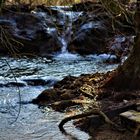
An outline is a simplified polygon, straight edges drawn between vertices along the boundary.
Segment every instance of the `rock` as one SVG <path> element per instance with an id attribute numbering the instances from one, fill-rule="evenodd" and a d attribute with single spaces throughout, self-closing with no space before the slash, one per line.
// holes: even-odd
<path id="1" fill-rule="evenodd" d="M 15 11 L 15 6 L 8 7 L 9 10 L 4 11 L 0 18 L 0 25 L 2 28 L 2 33 L 0 37 L 2 40 L 0 43 L 0 54 L 10 54 L 18 55 L 18 54 L 34 56 L 37 55 L 45 57 L 50 57 L 54 54 L 61 51 L 61 47 L 64 45 L 61 39 L 62 36 L 68 44 L 68 51 L 74 53 L 78 53 L 82 55 L 85 55 L 99 53 L 99 54 L 107 52 L 106 45 L 109 42 L 105 42 L 113 36 L 115 31 L 112 28 L 112 20 L 110 14 L 108 14 L 102 4 L 95 2 L 86 2 L 84 3 L 74 4 L 71 9 L 72 11 L 78 7 L 80 12 L 72 13 L 70 16 L 70 11 L 65 11 L 70 9 L 55 7 L 47 7 L 43 5 L 36 6 L 36 10 L 31 10 L 29 6 L 20 7 L 21 12 L 15 13 L 17 12 L 9 12 L 10 8 L 11 8 Z M 114 26 L 117 32 L 126 33 L 132 33 L 133 25 L 127 22 L 125 16 L 117 16 L 116 23 L 114 20 Z M 126 23 L 126 25 L 130 25 L 128 29 L 118 23 Z M 4 32 L 7 36 L 5 38 Z M 8 38 L 7 42 L 4 41 Z M 31 13 L 27 12 L 31 11 Z"/>
<path id="2" fill-rule="evenodd" d="M 45 41 L 43 45 L 42 43 L 42 47 L 41 45 L 39 51 L 41 56 L 47 56 L 49 54 L 53 54 L 59 52 L 61 49 L 62 44 L 61 44 L 60 40 L 59 40 L 57 35 L 53 34 L 54 35 L 51 35 L 49 39 L 48 38 L 45 44 Z"/>
<path id="3" fill-rule="evenodd" d="M 104 53 L 108 53 L 107 45 L 109 39 L 114 37 L 115 36 L 115 32 L 118 32 L 123 33 L 128 36 L 128 33 L 130 36 L 130 34 L 134 35 L 135 33 L 134 29 L 133 31 L 134 26 L 133 21 L 130 25 L 126 19 L 122 13 L 122 15 L 117 17 L 117 21 L 116 19 L 112 24 L 112 18 L 110 14 L 109 14 L 101 3 L 91 2 L 87 2 L 83 3 L 80 3 L 73 5 L 72 9 L 74 10 L 78 9 L 78 11 L 84 11 L 83 14 L 80 15 L 77 20 L 72 23 L 73 27 L 72 32 L 73 32 L 71 41 L 70 42 L 68 46 L 68 48 L 69 52 L 76 53 L 78 53 L 82 55 L 94 54 L 97 53 L 99 54 Z M 122 26 L 124 25 L 129 25 L 127 26 Z M 132 20 L 130 17 L 130 21 Z M 111 27 L 113 27 L 114 25 L 114 28 Z"/>
<path id="4" fill-rule="evenodd" d="M 33 86 L 38 86 L 42 85 L 42 86 L 46 85 L 46 81 L 43 79 L 23 79 L 23 81 L 25 81 L 28 85 Z"/>
<path id="5" fill-rule="evenodd" d="M 63 100 L 67 100 L 79 98 L 79 97 L 81 94 L 81 92 L 79 92 L 79 88 L 82 86 L 84 81 L 86 81 L 88 80 L 81 75 L 79 78 L 72 76 L 68 76 L 63 79 L 64 80 L 59 81 L 55 84 L 54 85 L 52 89 L 48 89 L 43 91 L 37 98 L 32 101 L 34 104 L 43 105 L 43 106 L 46 105 L 50 105 L 48 104 Z"/>
<path id="6" fill-rule="evenodd" d="M 20 81 L 15 82 L 17 81 L 11 81 L 13 82 L 9 82 L 4 85 L 6 87 L 22 87 L 26 86 L 26 83 L 21 81 L 19 82 Z"/>
<path id="7" fill-rule="evenodd" d="M 108 32 L 107 28 L 102 25 L 101 22 L 96 22 L 92 21 L 87 23 L 86 23 L 80 26 L 81 27 L 77 29 L 73 35 L 74 36 L 72 41 L 70 43 L 68 47 L 68 51 L 73 53 L 77 53 L 81 55 L 95 54 L 100 53 L 98 54 L 105 52 L 106 48 L 105 47 L 105 43 L 106 39 L 109 35 L 108 36 Z"/>
<path id="8" fill-rule="evenodd" d="M 3 82 L 0 83 L 0 88 L 4 87 L 5 85 L 5 83 Z"/>
<path id="9" fill-rule="evenodd" d="M 59 94 L 60 96 L 59 92 L 58 92 L 54 89 L 46 89 L 48 90 L 44 90 L 37 98 L 32 100 L 33 105 L 34 104 L 43 105 L 43 106 L 55 101 L 57 101 L 58 98 L 59 100 Z"/>
<path id="10" fill-rule="evenodd" d="M 0 44 L 1 45 L 0 49 L 0 53 L 2 54 L 6 54 L 21 53 L 24 55 L 24 54 L 35 55 L 45 56 L 46 55 L 55 53 L 61 50 L 61 47 L 62 45 L 59 39 L 57 31 L 51 31 L 47 29 L 50 29 L 47 24 L 51 24 L 50 22 L 48 23 L 47 22 L 45 18 L 42 16 L 46 16 L 47 19 L 47 15 L 39 16 L 37 14 L 23 13 L 17 13 L 19 14 L 13 13 L 9 13 L 4 15 L 0 18 L 0 26 L 1 24 L 3 30 L 8 38 L 10 43 L 6 42 L 6 43 L 5 43 L 5 39 L 3 34 L 1 34 L 1 38 L 3 39 Z M 15 40 L 17 41 L 12 41 Z M 7 43 L 7 45 L 4 44 L 6 44 Z"/>
<path id="11" fill-rule="evenodd" d="M 64 88 L 63 92 L 65 92 L 60 95 L 61 100 L 67 100 L 70 99 L 68 100 L 75 98 L 77 94 L 77 91 L 75 90 L 68 90 L 70 89 L 66 90 Z"/>
<path id="12" fill-rule="evenodd" d="M 54 79 L 49 79 L 47 80 L 39 78 L 33 78 L 35 79 L 31 78 L 33 79 L 24 79 L 22 80 L 28 84 L 28 85 L 33 86 L 43 86 L 48 85 L 46 86 L 51 87 L 58 81 Z"/>
<path id="13" fill-rule="evenodd" d="M 49 87 L 51 87 L 55 85 L 58 81 L 55 79 L 50 79 L 46 81 L 46 85 Z"/>
<path id="14" fill-rule="evenodd" d="M 71 83 L 77 78 L 73 76 L 66 76 L 63 80 L 59 81 L 55 84 L 54 83 L 54 88 L 62 88 L 60 87 L 65 88 L 70 88 L 68 87 L 72 84 Z"/>
<path id="15" fill-rule="evenodd" d="M 78 97 L 79 97 L 80 94 L 77 89 L 80 87 L 74 88 L 76 89 L 72 88 L 71 89 L 71 84 L 74 82 L 75 84 L 75 86 L 77 86 L 77 82 L 75 82 L 75 81 L 77 78 L 72 76 L 68 76 L 63 79 L 64 80 L 58 81 L 55 85 L 54 83 L 54 88 L 44 90 L 37 98 L 32 100 L 32 103 L 37 104 L 41 106 L 48 105 L 51 103 L 57 102 L 63 100 L 67 100 L 72 99 Z"/>
<path id="16" fill-rule="evenodd" d="M 40 11 L 48 13 L 46 14 L 53 16 L 51 15 L 56 15 L 60 12 L 59 11 L 50 7 L 46 7 L 45 5 L 37 5 L 36 9 L 37 7 L 37 11 Z"/>
<path id="17" fill-rule="evenodd" d="M 47 17 L 45 18 L 48 23 L 50 23 L 49 26 L 52 27 L 52 26 L 56 28 L 60 28 L 57 30 L 62 30 L 66 25 L 66 23 L 68 19 L 68 17 L 66 13 L 65 14 L 65 10 L 68 10 L 60 7 L 55 6 L 57 7 L 53 6 L 55 7 L 48 7 L 44 5 L 38 5 L 36 9 L 35 8 L 35 12 L 36 14 L 40 13 L 44 14 L 45 13 Z"/>

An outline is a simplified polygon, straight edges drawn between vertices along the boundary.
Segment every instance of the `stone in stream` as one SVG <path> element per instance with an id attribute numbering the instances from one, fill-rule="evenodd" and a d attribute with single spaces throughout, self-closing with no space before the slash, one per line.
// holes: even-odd
<path id="1" fill-rule="evenodd" d="M 46 81 L 46 85 L 49 87 L 50 87 L 54 86 L 57 82 L 57 80 L 55 79 L 49 79 Z"/>
<path id="2" fill-rule="evenodd" d="M 70 42 L 68 45 L 68 51 L 73 53 L 77 53 L 83 55 L 95 54 L 99 54 L 107 52 L 106 44 L 106 40 L 114 35 L 111 33 L 112 29 L 112 28 L 109 24 L 110 19 L 107 15 L 107 14 L 101 12 L 97 13 L 91 12 L 83 12 L 83 14 L 79 16 L 79 18 L 75 21 L 74 21 L 72 25 L 73 25 L 72 32 L 73 32 L 71 41 Z"/>
<path id="3" fill-rule="evenodd" d="M 21 81 L 11 81 L 13 82 L 9 82 L 3 85 L 6 87 L 22 87 L 26 86 L 26 83 Z"/>
<path id="4" fill-rule="evenodd" d="M 32 100 L 32 103 L 35 104 L 43 105 L 53 102 L 58 100 L 56 99 L 58 99 L 60 94 L 58 94 L 60 93 L 55 91 L 57 90 L 52 89 L 49 89 L 45 90 L 41 93 L 43 94 L 41 94 L 36 98 Z"/>
<path id="5" fill-rule="evenodd" d="M 46 81 L 43 79 L 38 79 L 40 78 L 36 79 L 23 79 L 23 82 L 24 80 L 27 84 L 28 85 L 33 86 L 46 85 Z"/>
<path id="6" fill-rule="evenodd" d="M 70 43 L 68 47 L 69 52 L 76 53 L 83 55 L 94 54 L 98 53 L 99 54 L 103 52 L 105 52 L 105 44 L 106 38 L 108 38 L 109 37 L 107 29 L 100 23 L 102 22 L 95 22 L 91 21 L 93 22 L 89 22 L 82 25 L 77 29 L 76 30 L 74 34 L 72 35 L 74 36 L 72 41 Z"/>
<path id="7" fill-rule="evenodd" d="M 45 86 L 45 85 L 49 87 L 51 87 L 58 81 L 55 79 L 50 79 L 46 80 L 39 78 L 41 79 L 37 78 L 39 79 L 22 79 L 22 81 L 10 81 L 6 83 L 2 82 L 1 84 L 0 82 L 0 87 L 23 87 L 28 85 L 31 86 Z"/>
<path id="8" fill-rule="evenodd" d="M 22 80 L 28 84 L 26 85 L 35 86 L 43 86 L 48 85 L 46 86 L 51 87 L 58 81 L 54 79 L 43 80 L 45 79 L 37 78 L 33 78 L 31 79 L 24 79 Z"/>

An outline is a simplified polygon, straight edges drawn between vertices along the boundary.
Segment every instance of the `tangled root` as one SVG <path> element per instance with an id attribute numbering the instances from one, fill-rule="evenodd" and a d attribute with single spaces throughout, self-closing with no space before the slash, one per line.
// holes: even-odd
<path id="1" fill-rule="evenodd" d="M 106 115 L 106 114 L 99 109 L 97 108 L 95 108 L 90 111 L 80 114 L 72 116 L 65 118 L 60 122 L 59 127 L 59 128 L 62 133 L 66 133 L 66 132 L 63 126 L 66 124 L 64 123 L 68 123 L 67 122 L 72 120 L 79 119 L 89 116 L 93 115 L 97 115 L 97 114 L 103 117 L 106 123 L 110 124 L 110 125 L 115 127 L 115 128 L 119 129 L 119 126 L 110 120 Z"/>

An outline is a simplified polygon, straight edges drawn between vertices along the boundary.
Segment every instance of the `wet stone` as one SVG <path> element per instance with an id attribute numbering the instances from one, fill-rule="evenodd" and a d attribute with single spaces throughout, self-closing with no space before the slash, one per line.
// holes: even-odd
<path id="1" fill-rule="evenodd" d="M 9 82 L 2 86 L 11 87 L 17 86 L 18 87 L 22 87 L 26 86 L 26 83 L 21 81 L 20 82 L 16 81 L 18 82 L 14 81 L 11 82 Z"/>
<path id="2" fill-rule="evenodd" d="M 51 87 L 57 83 L 57 80 L 55 79 L 50 79 L 46 81 L 46 85 L 49 87 Z"/>
<path id="3" fill-rule="evenodd" d="M 42 79 L 23 79 L 23 81 L 25 81 L 28 85 L 32 86 L 36 86 L 45 85 L 47 84 L 46 80 Z"/>
<path id="4" fill-rule="evenodd" d="M 0 83 L 0 87 L 4 87 L 6 85 L 4 83 Z"/>

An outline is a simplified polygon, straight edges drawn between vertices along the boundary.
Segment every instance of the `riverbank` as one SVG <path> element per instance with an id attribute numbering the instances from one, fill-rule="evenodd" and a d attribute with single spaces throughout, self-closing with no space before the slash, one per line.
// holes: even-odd
<path id="1" fill-rule="evenodd" d="M 37 104 L 41 107 L 47 106 L 52 108 L 56 111 L 70 113 L 74 117 L 62 120 L 59 126 L 64 133 L 63 125 L 68 121 L 77 118 L 82 120 L 82 125 L 80 121 L 76 124 L 87 130 L 94 139 L 94 134 L 96 135 L 96 139 L 110 139 L 117 135 L 119 140 L 123 138 L 130 140 L 130 133 L 125 129 L 126 134 L 122 135 L 120 132 L 112 131 L 109 125 L 99 127 L 95 133 L 93 131 L 95 122 L 98 123 L 100 121 L 94 121 L 94 115 L 103 115 L 105 119 L 105 113 L 112 120 L 116 119 L 115 124 L 120 125 L 119 119 L 118 115 L 122 112 L 131 109 L 136 109 L 136 105 L 140 97 L 140 92 L 135 90 L 122 90 L 120 84 L 120 89 L 109 88 L 104 86 L 113 76 L 113 71 L 107 71 L 114 69 L 112 64 L 117 63 L 123 64 L 123 62 L 131 51 L 134 41 L 135 36 L 134 23 L 129 21 L 123 16 L 118 16 L 114 18 L 117 19 L 113 22 L 106 10 L 100 3 L 94 3 L 88 2 L 83 4 L 75 5 L 70 9 L 59 7 L 47 7 L 41 4 L 31 11 L 14 11 L 15 9 L 11 11 L 4 9 L 4 13 L 1 18 L 0 23 L 2 31 L 1 38 L 2 38 L 1 51 L 2 55 L 21 55 L 29 59 L 27 56 L 38 57 L 44 61 L 41 61 L 34 59 L 34 62 L 27 65 L 22 65 L 26 67 L 19 68 L 12 62 L 14 68 L 9 67 L 8 68 L 7 75 L 2 74 L 3 78 L 7 77 L 11 79 L 11 71 L 16 73 L 16 75 L 20 80 L 24 81 L 24 86 L 46 86 L 47 89 L 42 92 L 38 97 L 32 100 L 32 103 Z M 18 86 L 22 83 L 12 82 L 8 86 Z M 105 121 L 113 126 L 117 126 L 111 121 Z M 4 42 L 7 36 L 8 34 L 8 46 Z M 53 78 L 59 78 L 57 79 L 44 79 L 53 75 Z M 116 129 L 124 132 L 124 129 L 116 127 Z M 87 5 L 88 10 L 81 7 Z M 121 20 L 126 26 L 119 24 Z M 77 6 L 82 8 L 74 11 Z M 30 75 L 35 77 L 35 78 L 28 79 Z M 6 87 L 7 83 L 1 86 Z M 101 68 L 101 72 L 107 72 L 105 73 L 99 73 Z M 36 63 L 39 67 L 35 68 Z M 113 135 L 109 136 L 110 131 Z M 53 82 L 51 85 L 48 81 Z M 5 62 L 9 66 L 6 59 Z M 113 116 L 108 114 L 113 113 Z M 102 131 L 102 138 L 100 138 L 101 134 Z M 95 119 L 101 118 L 99 116 Z M 105 60 L 103 64 L 103 59 Z M 5 64 L 3 69 L 5 69 Z"/>
<path id="2" fill-rule="evenodd" d="M 104 87 L 104 83 L 110 79 L 112 72 L 108 72 L 105 74 L 98 73 L 92 74 L 82 75 L 78 77 L 68 76 L 59 82 L 54 85 L 53 89 L 48 89 L 43 91 L 37 98 L 31 102 L 40 106 L 48 106 L 52 108 L 57 111 L 63 112 L 67 112 L 68 116 L 60 123 L 59 127 L 62 132 L 68 134 L 62 126 L 67 122 L 76 119 L 75 125 L 79 127 L 83 130 L 87 132 L 93 137 L 98 140 L 106 139 L 113 140 L 116 136 L 116 140 L 120 140 L 123 138 L 127 140 L 139 140 L 139 135 L 138 137 L 134 136 L 134 132 L 129 131 L 121 124 L 119 115 L 123 112 L 130 110 L 137 110 L 137 104 L 139 103 L 140 95 L 140 90 L 123 90 L 113 91 L 113 89 L 109 89 Z M 105 117 L 101 112 L 105 113 L 111 121 L 104 121 Z M 103 115 L 103 118 L 100 117 Z"/>

